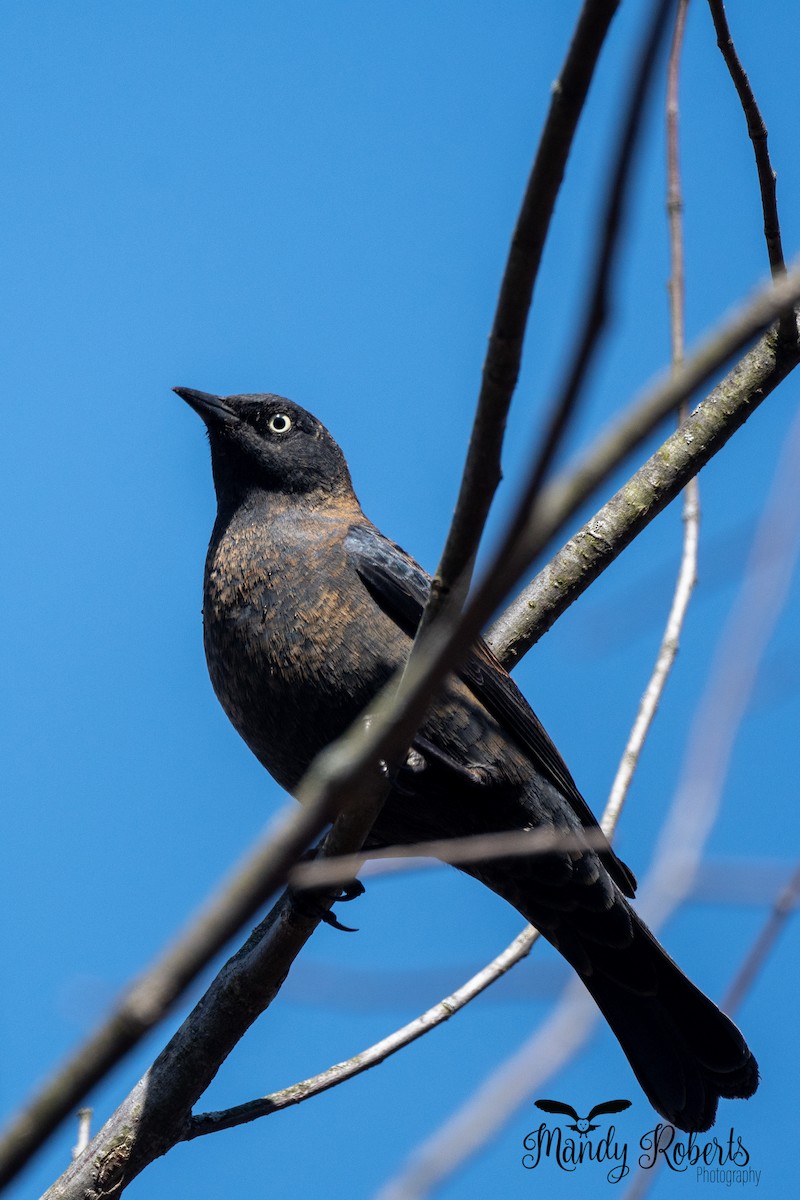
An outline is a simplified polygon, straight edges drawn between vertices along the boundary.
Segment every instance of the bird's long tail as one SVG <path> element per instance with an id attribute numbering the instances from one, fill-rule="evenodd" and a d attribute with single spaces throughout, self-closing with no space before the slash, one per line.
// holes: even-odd
<path id="1" fill-rule="evenodd" d="M 676 965 L 604 871 L 587 888 L 577 890 L 582 901 L 605 894 L 605 901 L 592 907 L 580 903 L 560 910 L 542 902 L 545 889 L 524 884 L 519 859 L 515 869 L 509 861 L 500 872 L 486 865 L 470 871 L 510 902 L 559 950 L 575 969 L 613 1031 L 650 1103 L 667 1121 L 686 1131 L 704 1131 L 714 1123 L 719 1098 L 748 1098 L 758 1087 L 758 1065 L 738 1028 Z"/>
<path id="2" fill-rule="evenodd" d="M 641 1086 L 656 1111 L 677 1127 L 689 1131 L 704 1131 L 714 1124 L 719 1098 L 748 1098 L 758 1086 L 758 1065 L 736 1025 L 688 979 L 631 909 L 632 917 L 632 940 L 627 948 L 586 947 L 592 973 L 580 975 L 619 1042 Z"/>
<path id="3" fill-rule="evenodd" d="M 668 1121 L 686 1131 L 704 1131 L 714 1123 L 719 1098 L 749 1098 L 759 1083 L 757 1064 L 738 1028 L 681 971 L 627 901 L 635 892 L 635 877 L 606 844 L 596 845 L 601 831 L 574 811 L 577 801 L 568 807 L 558 789 L 537 774 L 522 806 L 517 786 L 500 778 L 487 800 L 487 784 L 459 778 L 457 817 L 447 788 L 454 770 L 447 761 L 438 773 L 442 752 L 425 741 L 426 772 L 413 778 L 414 789 L 386 811 L 391 819 L 390 832 L 375 825 L 377 844 L 437 835 L 442 829 L 459 835 L 539 827 L 580 839 L 578 848 L 565 845 L 534 856 L 455 864 L 509 902 L 556 947 L 578 974 L 613 1031 L 652 1106 Z"/>

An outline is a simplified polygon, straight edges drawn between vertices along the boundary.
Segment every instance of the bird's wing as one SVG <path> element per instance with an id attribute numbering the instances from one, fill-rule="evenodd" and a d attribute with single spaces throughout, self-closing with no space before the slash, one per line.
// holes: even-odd
<path id="1" fill-rule="evenodd" d="M 631 1101 L 623 1099 L 619 1099 L 601 1103 L 593 1107 L 588 1114 L 587 1119 L 589 1122 L 596 1116 L 604 1114 L 618 1113 L 625 1110 L 631 1106 Z"/>
<path id="2" fill-rule="evenodd" d="M 384 536 L 371 524 L 364 522 L 350 527 L 344 544 L 357 572 L 374 598 L 395 623 L 413 638 L 420 621 L 430 588 L 430 577 L 402 548 Z"/>
<path id="3" fill-rule="evenodd" d="M 543 1111 L 554 1114 L 561 1114 L 571 1116 L 577 1121 L 580 1119 L 576 1110 L 568 1104 L 554 1100 L 544 1099 L 539 1099 L 533 1102 L 536 1107 Z"/>
<path id="4" fill-rule="evenodd" d="M 598 832 L 596 819 L 577 788 L 567 767 L 543 726 L 511 678 L 481 639 L 457 673 L 475 696 L 513 738 L 537 767 L 566 799 L 585 828 Z M 345 541 L 345 547 L 360 577 L 378 604 L 411 638 L 416 631 L 430 589 L 430 578 L 408 554 L 368 523 L 351 526 Z M 598 850 L 603 863 L 624 894 L 633 896 L 636 884 L 633 874 L 616 856 L 610 846 L 602 845 Z"/>

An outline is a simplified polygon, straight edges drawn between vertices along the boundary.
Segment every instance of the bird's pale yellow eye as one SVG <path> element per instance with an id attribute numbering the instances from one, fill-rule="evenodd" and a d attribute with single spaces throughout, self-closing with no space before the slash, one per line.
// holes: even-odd
<path id="1" fill-rule="evenodd" d="M 275 413 L 269 418 L 268 427 L 271 432 L 277 434 L 285 434 L 292 428 L 292 420 L 286 413 Z"/>

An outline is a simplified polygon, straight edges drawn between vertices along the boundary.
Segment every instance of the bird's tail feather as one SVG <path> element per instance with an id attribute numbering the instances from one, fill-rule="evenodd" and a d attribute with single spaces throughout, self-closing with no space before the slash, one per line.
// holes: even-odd
<path id="1" fill-rule="evenodd" d="M 639 1082 L 655 1110 L 682 1130 L 701 1132 L 714 1124 L 719 1098 L 748 1098 L 758 1086 L 758 1066 L 740 1031 L 728 1017 L 686 977 L 639 918 L 634 915 L 634 939 L 630 949 L 622 956 L 633 955 L 651 968 L 644 973 L 655 978 L 655 986 L 643 991 L 630 987 L 630 962 L 621 979 L 614 971 L 614 954 L 593 955 L 593 971 L 582 979 L 619 1042 Z"/>
<path id="2" fill-rule="evenodd" d="M 500 871 L 495 864 L 466 869 L 511 903 L 538 928 L 575 969 L 613 1031 L 651 1105 L 668 1121 L 683 1130 L 701 1132 L 714 1124 L 719 1098 L 748 1098 L 758 1087 L 758 1065 L 736 1025 L 686 977 L 602 869 L 591 884 L 577 893 L 583 903 L 574 904 L 575 890 L 566 889 L 562 900 L 558 886 L 547 888 L 531 877 L 520 862 L 508 861 Z"/>

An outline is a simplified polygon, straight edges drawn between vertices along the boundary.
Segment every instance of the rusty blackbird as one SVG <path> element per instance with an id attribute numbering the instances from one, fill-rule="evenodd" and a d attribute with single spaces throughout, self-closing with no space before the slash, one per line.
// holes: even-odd
<path id="1" fill-rule="evenodd" d="M 316 755 L 354 721 L 406 657 L 426 598 L 430 579 L 406 552 L 382 535 L 360 510 L 342 451 L 322 424 L 305 410 L 281 396 L 266 394 L 219 397 L 183 387 L 174 389 L 202 418 L 208 431 L 218 510 L 206 561 L 203 606 L 205 651 L 213 687 L 228 717 L 258 759 L 282 786 L 292 791 Z M 450 676 L 428 711 L 373 830 L 370 846 L 532 828 L 566 832 L 570 845 L 542 855 L 466 865 L 460 867 L 509 902 L 547 938 L 577 972 L 612 1029 L 653 1107 L 674 1126 L 699 1132 L 713 1125 L 719 1097 L 749 1097 L 759 1084 L 756 1062 L 738 1029 L 679 969 L 628 903 L 636 879 L 606 842 L 560 755 L 514 682 L 481 642 L 461 671 Z"/>

